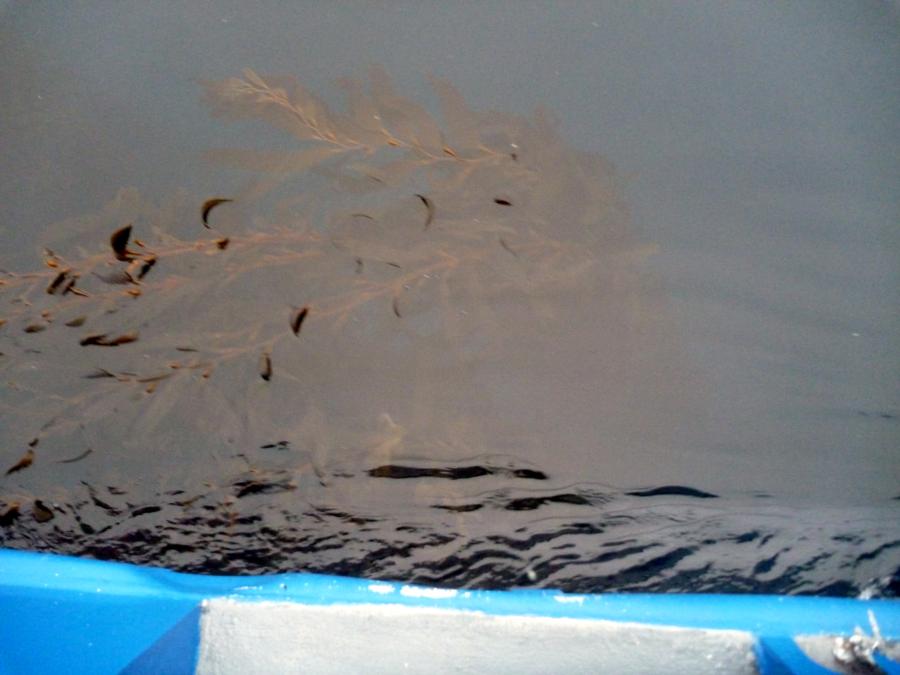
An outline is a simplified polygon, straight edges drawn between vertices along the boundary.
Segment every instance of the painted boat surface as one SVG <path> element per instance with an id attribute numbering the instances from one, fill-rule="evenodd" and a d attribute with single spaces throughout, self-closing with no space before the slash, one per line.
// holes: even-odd
<path id="1" fill-rule="evenodd" d="M 302 573 L 265 576 L 206 576 L 153 568 L 13 550 L 0 550 L 0 674 L 50 673 L 452 672 L 681 672 L 835 673 L 806 655 L 832 651 L 835 639 L 857 635 L 857 644 L 869 644 L 870 672 L 900 673 L 895 641 L 900 637 L 900 601 L 790 596 L 623 594 L 578 595 L 546 590 L 477 591 L 429 588 L 397 583 Z"/>

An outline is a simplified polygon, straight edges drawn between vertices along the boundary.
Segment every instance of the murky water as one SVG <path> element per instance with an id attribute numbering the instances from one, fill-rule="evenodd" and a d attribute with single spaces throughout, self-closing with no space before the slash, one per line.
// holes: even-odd
<path id="1" fill-rule="evenodd" d="M 829 259 L 834 234 L 790 236 L 758 223 L 743 235 L 727 222 L 722 229 L 751 243 L 745 253 L 668 229 L 650 237 L 631 212 L 645 213 L 624 179 L 603 156 L 570 140 L 551 114 L 490 111 L 467 102 L 461 88 L 437 76 L 416 94 L 379 67 L 340 73 L 354 78 L 314 90 L 305 79 L 238 68 L 219 79 L 195 72 L 191 99 L 204 101 L 186 127 L 203 127 L 203 163 L 168 167 L 177 188 L 161 189 L 159 180 L 106 183 L 104 197 L 27 232 L 7 227 L 0 291 L 0 367 L 6 386 L 0 404 L 0 446 L 7 473 L 0 483 L 0 544 L 215 573 L 255 573 L 308 570 L 456 586 L 503 587 L 540 586 L 582 591 L 647 590 L 896 594 L 900 575 L 895 327 L 890 292 L 867 313 L 852 306 L 858 287 L 883 283 L 882 266 L 844 274 L 846 259 Z M 756 233 L 765 233 L 767 247 L 806 250 L 787 263 L 752 248 Z M 78 177 L 48 178 L 55 191 L 78 191 Z M 34 201 L 32 217 L 51 211 L 54 198 Z M 851 238 L 844 248 L 869 256 L 870 244 Z M 890 245 L 875 252 L 892 264 Z M 770 217 L 787 207 L 769 204 Z"/>

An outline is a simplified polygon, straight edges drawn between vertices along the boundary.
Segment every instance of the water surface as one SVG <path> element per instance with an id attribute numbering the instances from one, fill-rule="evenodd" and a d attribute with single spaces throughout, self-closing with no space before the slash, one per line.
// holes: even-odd
<path id="1" fill-rule="evenodd" d="M 13 6 L 4 13 L 4 31 L 21 49 L 1 74 L 13 92 L 3 119 L 11 226 L 3 228 L 2 439 L 4 463 L 0 538 L 7 545 L 221 573 L 312 570 L 460 586 L 546 586 L 583 591 L 622 589 L 894 594 L 898 564 L 897 254 L 895 120 L 878 111 L 898 108 L 885 68 L 897 48 L 873 8 L 854 16 L 750 13 L 736 5 L 681 12 L 572 8 L 553 18 L 531 5 L 508 15 L 500 5 L 453 14 L 370 15 L 370 28 L 401 19 L 416 38 L 405 51 L 349 39 L 367 10 L 269 10 L 250 16 L 222 5 L 207 14 L 174 18 L 145 10 L 104 18 L 108 29 L 87 53 L 67 33 L 90 34 L 90 8 L 64 16 Z M 49 38 L 56 62 L 19 44 L 29 30 Z M 473 75 L 488 35 L 498 71 Z M 569 36 L 559 55 L 534 37 L 541 32 Z M 813 26 L 845 47 L 823 56 Z M 205 228 L 201 206 L 212 197 L 232 199 L 209 210 Z M 130 223 L 127 250 L 109 238 Z M 519 60 L 543 63 L 526 79 Z M 767 49 L 747 40 L 765 28 Z M 642 36 L 635 47 L 621 43 L 622 33 Z M 286 26 L 308 32 L 299 44 Z M 425 57 L 425 42 L 444 53 Z"/>

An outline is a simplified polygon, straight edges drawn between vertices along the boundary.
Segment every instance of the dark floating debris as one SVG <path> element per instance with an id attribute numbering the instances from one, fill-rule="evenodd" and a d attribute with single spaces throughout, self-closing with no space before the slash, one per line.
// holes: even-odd
<path id="1" fill-rule="evenodd" d="M 268 352 L 263 352 L 260 358 L 259 365 L 260 376 L 267 382 L 271 379 L 273 373 L 271 357 Z"/>
<path id="2" fill-rule="evenodd" d="M 162 510 L 160 506 L 151 505 L 147 506 L 139 507 L 133 510 L 130 515 L 132 517 L 139 517 L 139 516 L 158 512 Z"/>
<path id="3" fill-rule="evenodd" d="M 88 374 L 83 377 L 86 379 L 94 379 L 113 378 L 117 378 L 116 374 L 102 368 L 96 368 L 95 370 Z"/>
<path id="4" fill-rule="evenodd" d="M 296 336 L 299 334 L 301 327 L 309 312 L 309 306 L 305 306 L 300 309 L 294 311 L 291 317 L 290 324 L 292 332 Z"/>
<path id="5" fill-rule="evenodd" d="M 156 264 L 157 260 L 156 256 L 147 256 L 140 265 L 136 276 L 137 280 L 142 280 L 146 275 L 153 267 Z"/>
<path id="6" fill-rule="evenodd" d="M 68 327 L 78 327 L 82 326 L 85 322 L 87 318 L 86 316 L 79 316 L 67 321 L 64 325 Z"/>
<path id="7" fill-rule="evenodd" d="M 393 312 L 397 318 L 403 318 L 399 309 L 399 302 L 397 297 L 393 297 L 392 306 Z"/>
<path id="8" fill-rule="evenodd" d="M 39 523 L 43 523 L 53 519 L 54 515 L 53 511 L 37 498 L 33 503 L 32 508 L 32 513 L 35 520 Z"/>
<path id="9" fill-rule="evenodd" d="M 35 453 L 32 445 L 25 453 L 19 460 L 19 461 L 7 470 L 5 474 L 7 476 L 25 469 L 31 466 L 35 457 Z"/>
<path id="10" fill-rule="evenodd" d="M 131 261 L 135 254 L 127 249 L 127 245 L 131 234 L 132 225 L 128 224 L 113 233 L 110 238 L 110 245 L 117 259 L 123 261 Z"/>
<path id="11" fill-rule="evenodd" d="M 83 460 L 93 452 L 92 448 L 88 448 L 88 449 L 78 455 L 74 457 L 57 461 L 57 463 L 64 463 L 62 464 L 74 463 Z"/>
<path id="12" fill-rule="evenodd" d="M 34 324 L 30 324 L 25 327 L 24 331 L 27 333 L 36 333 L 44 331 L 48 326 L 45 324 L 40 324 L 36 323 Z"/>
<path id="13" fill-rule="evenodd" d="M 217 248 L 221 250 L 225 250 L 230 242 L 230 238 L 226 237 L 215 240 Z"/>
<path id="14" fill-rule="evenodd" d="M 506 504 L 505 509 L 513 511 L 521 511 L 534 510 L 548 503 L 561 503 L 575 505 L 590 505 L 591 503 L 588 499 L 580 495 L 573 493 L 562 493 L 564 494 L 553 495 L 542 497 L 531 497 L 514 499 Z"/>
<path id="15" fill-rule="evenodd" d="M 47 293 L 52 295 L 56 293 L 67 279 L 71 270 L 67 268 L 59 272 L 46 289 Z"/>
<path id="16" fill-rule="evenodd" d="M 209 213 L 217 206 L 224 203 L 228 203 L 233 201 L 233 199 L 227 198 L 211 198 L 203 203 L 201 210 L 202 221 L 205 227 L 209 229 L 210 227 L 208 220 Z"/>
<path id="17" fill-rule="evenodd" d="M 265 494 L 286 492 L 295 490 L 296 486 L 286 480 L 278 482 L 277 481 L 269 482 L 255 479 L 253 480 L 245 480 L 233 482 L 233 487 L 236 488 L 235 497 L 240 498 L 250 495 L 257 494 Z"/>
<path id="18" fill-rule="evenodd" d="M 499 205 L 506 206 L 512 206 L 512 202 L 508 200 L 503 198 L 494 198 L 494 203 Z"/>
<path id="19" fill-rule="evenodd" d="M 11 525 L 21 515 L 20 510 L 20 505 L 17 503 L 10 503 L 7 507 L 5 511 L 0 511 L 0 526 L 7 527 Z"/>
<path id="20" fill-rule="evenodd" d="M 89 345 L 113 347 L 137 341 L 139 336 L 137 332 L 130 332 L 110 339 L 106 334 L 96 334 L 87 336 L 80 341 L 80 346 L 89 346 Z"/>
<path id="21" fill-rule="evenodd" d="M 706 492 L 690 487 L 675 485 L 668 485 L 644 490 L 631 491 L 624 493 L 630 496 L 644 497 L 663 496 L 684 496 L 707 499 L 708 498 L 718 498 L 718 495 Z"/>
<path id="22" fill-rule="evenodd" d="M 516 469 L 511 472 L 514 477 L 535 480 L 547 480 L 548 478 L 544 472 L 538 470 L 528 469 Z"/>
<path id="23" fill-rule="evenodd" d="M 82 480 L 81 482 L 86 488 L 93 504 L 107 512 L 110 515 L 116 516 L 120 513 L 119 509 L 102 500 L 97 496 L 96 489 L 88 483 Z"/>
<path id="24" fill-rule="evenodd" d="M 289 441 L 285 440 L 281 440 L 274 443 L 270 443 L 260 446 L 261 449 L 272 449 L 285 450 L 289 449 L 290 445 Z"/>
<path id="25" fill-rule="evenodd" d="M 426 220 L 423 229 L 427 229 L 432 222 L 435 214 L 435 206 L 433 202 L 427 197 L 420 194 L 414 195 L 419 198 L 426 208 L 427 212 Z"/>

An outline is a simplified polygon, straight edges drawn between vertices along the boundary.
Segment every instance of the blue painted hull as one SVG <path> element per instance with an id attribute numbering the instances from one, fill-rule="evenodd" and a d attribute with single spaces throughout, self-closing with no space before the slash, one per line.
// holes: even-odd
<path id="1" fill-rule="evenodd" d="M 302 573 L 251 577 L 210 577 L 128 565 L 0 549 L 0 673 L 34 673 L 195 672 L 200 636 L 200 606 L 206 600 L 225 597 L 249 602 L 272 601 L 314 605 L 395 605 L 475 611 L 498 616 L 531 616 L 599 620 L 691 628 L 746 631 L 755 637 L 757 666 L 761 672 L 826 672 L 804 657 L 791 638 L 808 634 L 851 635 L 856 627 L 869 628 L 869 610 L 875 614 L 884 639 L 900 638 L 900 601 L 768 596 L 690 595 L 566 595 L 553 591 L 451 591 L 413 587 L 400 584 Z M 880 666 L 895 673 L 898 665 L 878 656 Z"/>

